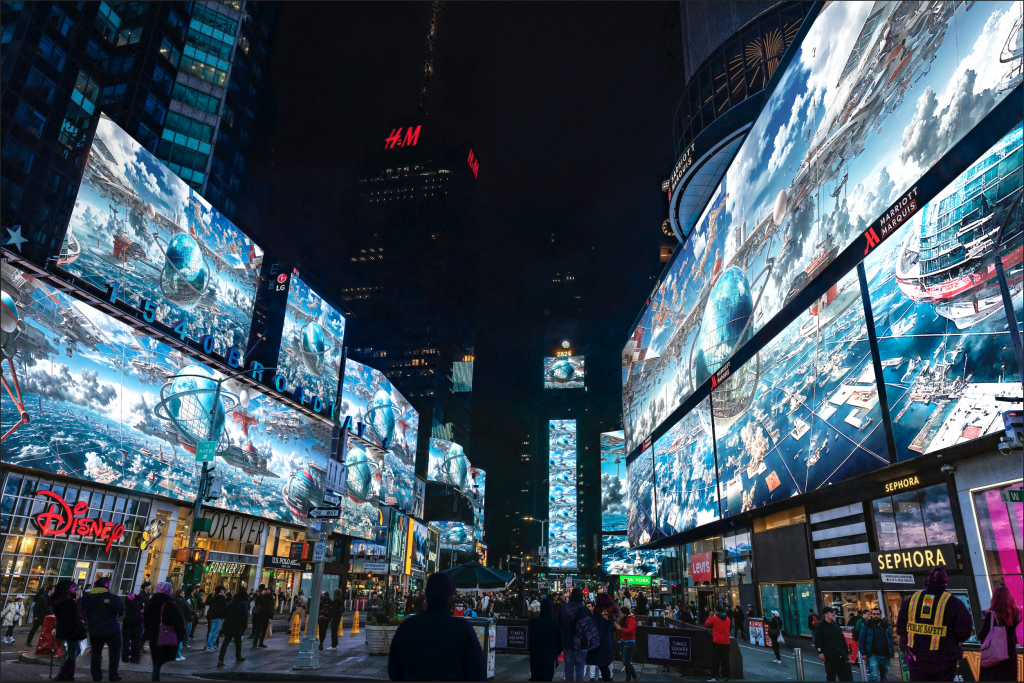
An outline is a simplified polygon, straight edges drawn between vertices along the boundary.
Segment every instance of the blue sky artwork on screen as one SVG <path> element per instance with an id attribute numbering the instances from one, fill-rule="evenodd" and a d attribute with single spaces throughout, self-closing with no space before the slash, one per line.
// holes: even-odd
<path id="1" fill-rule="evenodd" d="M 325 301 L 297 276 L 293 275 L 289 286 L 286 312 L 282 331 L 281 348 L 277 363 L 277 374 L 283 375 L 287 379 L 286 391 L 291 394 L 297 386 L 302 386 L 305 394 L 319 397 L 324 404 L 334 404 L 338 393 L 338 384 L 341 373 L 341 357 L 345 328 L 345 318 Z"/>
<path id="2" fill-rule="evenodd" d="M 219 353 L 231 345 L 243 351 L 247 342 L 263 253 L 246 235 L 106 116 L 101 114 L 58 265 L 98 287 L 105 288 L 109 282 L 120 282 L 118 297 L 136 307 L 142 298 L 154 302 L 157 320 L 169 325 L 184 320 L 189 337 L 197 340 L 209 333 L 217 340 Z"/>
<path id="3" fill-rule="evenodd" d="M 642 550 L 630 549 L 627 537 L 619 535 L 604 535 L 601 540 L 602 544 L 602 568 L 607 575 L 635 575 L 658 576 L 664 557 L 664 550 Z"/>
<path id="4" fill-rule="evenodd" d="M 473 551 L 474 535 L 473 526 L 462 522 L 455 522 L 448 521 L 444 522 L 431 522 L 430 525 L 437 529 L 439 533 L 439 542 L 441 550 L 452 550 L 469 553 Z"/>
<path id="5" fill-rule="evenodd" d="M 847 479 L 890 464 L 881 422 L 881 411 L 865 323 L 864 309 L 856 272 L 852 271 L 746 363 L 737 369 L 710 394 L 722 500 L 722 517 L 726 517 Z M 711 435 L 707 402 L 694 411 L 707 436 Z"/>
<path id="6" fill-rule="evenodd" d="M 627 465 L 627 487 L 628 491 L 627 506 L 628 511 L 627 522 L 627 530 L 628 542 L 631 547 L 647 543 L 660 537 L 656 522 L 653 452 L 649 448 Z"/>
<path id="7" fill-rule="evenodd" d="M 602 433 L 600 437 L 601 449 L 601 519 L 603 532 L 624 532 L 627 527 L 627 501 L 626 472 L 623 431 Z"/>
<path id="8" fill-rule="evenodd" d="M 585 356 L 569 356 L 567 357 L 544 357 L 544 389 L 570 388 L 585 388 Z"/>
<path id="9" fill-rule="evenodd" d="M 1020 55 L 1001 62 L 1000 53 L 1020 29 L 1021 2 L 830 3 L 816 18 L 692 232 L 659 283 L 623 351 L 622 372 L 626 452 L 631 452 L 698 386 L 812 280 L 818 277 L 836 257 L 1019 83 Z"/>
<path id="10" fill-rule="evenodd" d="M 719 519 L 714 446 L 706 422 L 708 414 L 707 401 L 685 416 L 653 444 L 657 505 L 657 525 L 663 535 L 672 535 Z"/>
<path id="11" fill-rule="evenodd" d="M 416 505 L 416 489 L 414 479 L 419 420 L 418 413 L 405 398 L 380 371 L 352 360 L 346 360 L 341 399 L 337 415 L 343 424 L 348 416 L 355 422 L 362 422 L 365 426 L 362 437 L 378 445 L 387 445 L 387 453 L 384 458 L 380 491 L 383 504 L 396 506 L 406 512 L 412 512 Z"/>
<path id="12" fill-rule="evenodd" d="M 577 429 L 576 420 L 549 420 L 549 457 L 548 566 L 574 569 L 577 565 L 577 498 L 576 485 L 577 463 Z"/>
<path id="13" fill-rule="evenodd" d="M 995 270 L 994 234 L 1006 220 L 1001 254 L 1015 308 L 1016 323 L 1019 327 L 1022 308 L 1022 220 L 1020 207 L 1007 221 L 1007 214 L 1022 191 L 1022 128 L 1020 124 L 864 260 L 897 449 L 901 459 L 928 453 L 1005 429 L 1000 412 L 1014 407 L 1012 402 L 996 401 L 996 397 L 1022 397 L 1022 378 L 1018 372 Z"/>
<path id="14" fill-rule="evenodd" d="M 17 382 L 30 423 L 20 425 L 2 441 L 3 462 L 192 502 L 200 471 L 195 459 L 196 442 L 212 438 L 219 443 L 214 465 L 224 476 L 224 494 L 213 506 L 289 523 L 303 523 L 309 505 L 320 503 L 331 433 L 328 423 L 311 419 L 230 379 L 223 383 L 218 406 L 215 385 L 222 375 L 5 263 L 1 265 L 4 308 L 17 314 L 13 331 L 4 330 L 4 351 L 13 350 Z M 5 395 L 0 402 L 0 433 L 5 433 L 21 421 L 15 402 Z M 13 385 L 15 379 L 5 370 L 4 379 Z M 208 417 L 215 407 L 213 425 Z"/>
<path id="15" fill-rule="evenodd" d="M 428 481 L 435 481 L 448 484 L 461 490 L 465 489 L 469 479 L 470 461 L 463 448 L 460 444 L 440 439 L 431 438 L 429 447 L 428 464 Z"/>
<path id="16" fill-rule="evenodd" d="M 421 569 L 425 569 L 427 564 L 428 549 L 429 541 L 430 540 L 428 526 L 418 521 L 413 520 L 413 526 L 412 543 L 411 562 L 412 566 Z"/>
<path id="17" fill-rule="evenodd" d="M 485 542 L 484 533 L 486 486 L 486 473 L 483 469 L 472 467 L 469 470 L 468 482 L 466 492 L 474 511 L 474 528 L 475 540 L 481 543 Z"/>

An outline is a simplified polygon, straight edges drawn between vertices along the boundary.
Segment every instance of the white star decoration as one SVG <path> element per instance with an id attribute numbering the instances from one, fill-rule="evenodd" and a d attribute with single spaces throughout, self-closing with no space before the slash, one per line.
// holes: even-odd
<path id="1" fill-rule="evenodd" d="M 21 244 L 28 241 L 28 240 L 21 235 L 21 225 L 16 225 L 14 229 L 8 228 L 7 231 L 9 236 L 4 246 L 17 248 L 18 251 L 21 252 Z"/>

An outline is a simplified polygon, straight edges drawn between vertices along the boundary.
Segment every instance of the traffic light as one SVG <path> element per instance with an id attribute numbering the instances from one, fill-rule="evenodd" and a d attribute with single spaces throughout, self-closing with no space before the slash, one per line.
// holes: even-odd
<path id="1" fill-rule="evenodd" d="M 207 552 L 205 549 L 197 548 L 189 549 L 189 562 L 200 565 L 204 565 L 206 562 Z"/>
<path id="2" fill-rule="evenodd" d="M 223 477 L 218 473 L 214 471 L 208 475 L 209 479 L 207 488 L 207 492 L 203 499 L 208 500 L 220 498 L 223 494 Z"/>
<path id="3" fill-rule="evenodd" d="M 182 581 L 182 586 L 191 586 L 200 584 L 201 582 L 204 571 L 204 565 L 200 564 L 186 564 L 183 570 Z"/>

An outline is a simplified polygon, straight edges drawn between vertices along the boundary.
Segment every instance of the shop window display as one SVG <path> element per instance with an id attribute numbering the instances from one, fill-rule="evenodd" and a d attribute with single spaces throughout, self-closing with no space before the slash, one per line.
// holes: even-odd
<path id="1" fill-rule="evenodd" d="M 797 582 L 793 583 L 761 583 L 760 588 L 762 614 L 767 617 L 771 614 L 773 610 L 778 610 L 783 624 L 783 634 L 798 635 L 808 637 L 812 635 L 807 626 L 806 617 L 809 609 L 815 608 L 814 584 L 809 582 Z"/>
<path id="2" fill-rule="evenodd" d="M 874 521 L 880 549 L 884 551 L 952 543 L 958 543 L 946 484 L 938 484 L 930 487 L 903 492 L 873 501 Z"/>

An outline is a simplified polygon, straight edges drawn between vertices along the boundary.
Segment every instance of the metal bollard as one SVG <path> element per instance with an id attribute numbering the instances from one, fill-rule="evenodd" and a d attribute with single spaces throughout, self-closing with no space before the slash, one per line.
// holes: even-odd
<path id="1" fill-rule="evenodd" d="M 861 676 L 861 681 L 868 681 L 869 678 L 865 661 L 863 657 L 858 657 L 858 664 Z"/>
<path id="2" fill-rule="evenodd" d="M 801 681 L 805 681 L 804 668 L 804 663 L 802 657 L 802 648 L 793 648 L 792 652 L 795 660 L 796 670 L 796 680 Z"/>

